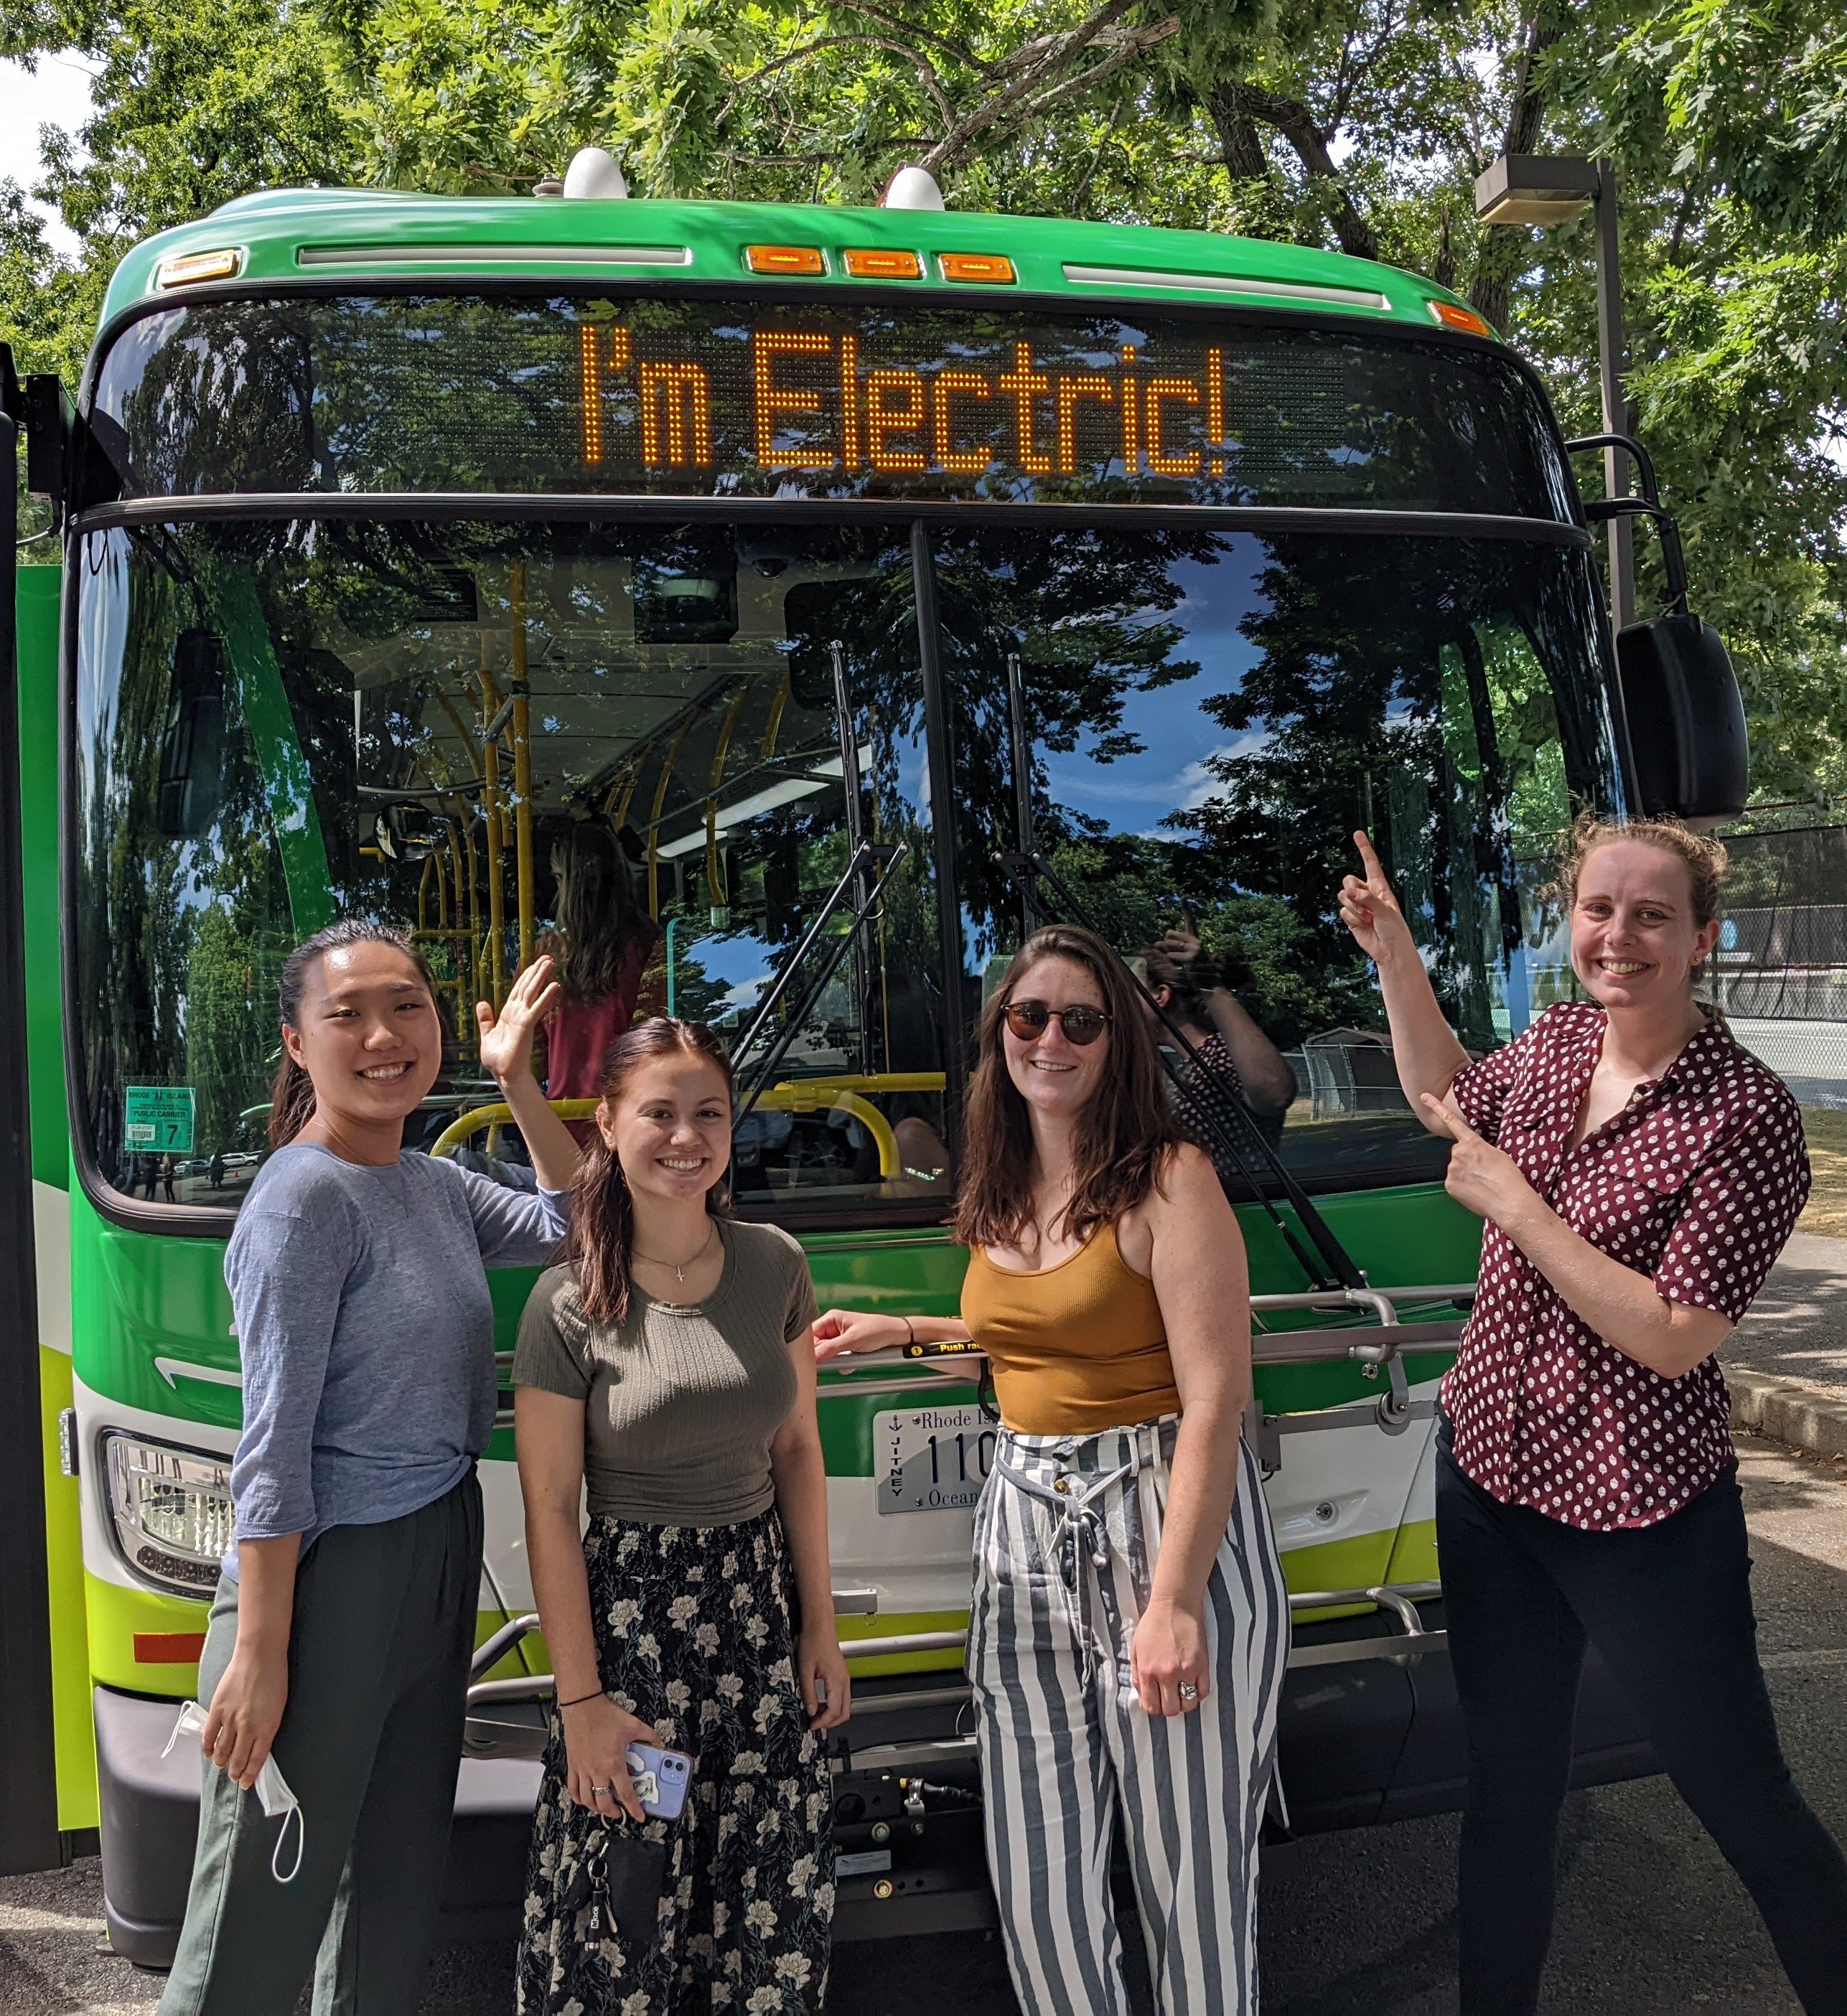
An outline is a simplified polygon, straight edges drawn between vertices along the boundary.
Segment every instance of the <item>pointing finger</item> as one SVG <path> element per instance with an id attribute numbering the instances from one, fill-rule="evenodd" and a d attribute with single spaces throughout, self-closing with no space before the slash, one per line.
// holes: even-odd
<path id="1" fill-rule="evenodd" d="M 1356 830 L 1352 836 L 1362 859 L 1367 881 L 1383 884 L 1386 879 L 1383 866 L 1366 833 L 1363 830 Z"/>
<path id="2" fill-rule="evenodd" d="M 1426 1092 L 1420 1095 L 1423 1104 L 1449 1138 L 1456 1142 L 1480 1139 L 1474 1131 L 1453 1107 L 1433 1094 Z"/>

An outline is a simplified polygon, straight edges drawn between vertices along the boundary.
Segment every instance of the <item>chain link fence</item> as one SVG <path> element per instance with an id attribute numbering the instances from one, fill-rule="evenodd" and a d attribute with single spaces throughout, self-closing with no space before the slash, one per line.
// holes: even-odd
<path id="1" fill-rule="evenodd" d="M 1847 1111 L 1847 826 L 1831 825 L 1736 836 L 1726 841 L 1732 861 L 1721 939 L 1712 963 L 1713 994 L 1741 1042 L 1785 1079 L 1801 1105 Z"/>

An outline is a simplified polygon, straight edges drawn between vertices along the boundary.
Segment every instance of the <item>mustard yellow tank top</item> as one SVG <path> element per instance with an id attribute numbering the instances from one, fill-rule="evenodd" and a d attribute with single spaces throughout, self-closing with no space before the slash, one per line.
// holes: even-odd
<path id="1" fill-rule="evenodd" d="M 979 1247 L 971 1250 L 962 1293 L 961 1314 L 974 1341 L 989 1354 L 999 1409 L 1007 1427 L 1028 1435 L 1088 1435 L 1154 1420 L 1180 1409 L 1162 1317 L 1151 1280 L 1130 1269 L 1121 1255 L 1114 1225 L 1099 1227 L 1076 1252 L 1050 1267 L 1025 1273 L 997 1267 Z"/>

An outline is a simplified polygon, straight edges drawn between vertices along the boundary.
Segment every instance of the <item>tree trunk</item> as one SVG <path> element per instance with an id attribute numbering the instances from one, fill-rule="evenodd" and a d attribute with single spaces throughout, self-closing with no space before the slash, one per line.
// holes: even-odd
<path id="1" fill-rule="evenodd" d="M 1227 173 L 1233 183 L 1267 178 L 1270 167 L 1255 124 L 1227 88 L 1221 87 L 1210 93 L 1206 106 L 1218 133 Z"/>
<path id="2" fill-rule="evenodd" d="M 1378 247 L 1370 225 L 1355 204 L 1307 105 L 1239 81 L 1226 81 L 1215 88 L 1208 103 L 1222 136 L 1241 127 L 1249 131 L 1255 144 L 1255 124 L 1267 125 L 1277 132 L 1295 153 L 1311 182 L 1320 185 L 1330 199 L 1330 220 L 1343 251 L 1358 257 L 1377 259 Z M 1234 157 L 1229 141 L 1226 147 L 1228 167 Z"/>

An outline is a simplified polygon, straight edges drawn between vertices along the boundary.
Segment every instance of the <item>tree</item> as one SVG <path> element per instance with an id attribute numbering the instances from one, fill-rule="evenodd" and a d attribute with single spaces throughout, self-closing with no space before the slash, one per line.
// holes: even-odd
<path id="1" fill-rule="evenodd" d="M 523 190 L 591 139 L 615 146 L 642 193 L 865 203 L 902 160 L 931 164 L 959 205 L 1185 225 L 1318 244 L 1416 268 L 1459 290 L 1541 365 L 1569 427 L 1590 432 L 1598 419 L 1588 225 L 1531 233 L 1478 226 L 1470 185 L 1496 153 L 1572 150 L 1610 155 L 1620 171 L 1634 408 L 1681 520 L 1700 604 L 1730 639 L 1747 692 L 1760 790 L 1776 796 L 1847 791 L 1838 698 L 1845 666 L 1842 303 L 1847 291 L 1847 50 L 1834 0 L 1773 0 L 1742 10 L 1711 1 L 1403 0 L 621 0 L 599 10 L 516 0 L 20 0 L 0 27 L 0 52 L 23 57 L 72 46 L 101 67 L 86 165 L 70 137 L 52 140 L 43 188 L 87 242 L 74 265 L 53 259 L 16 193 L 0 191 L 0 334 L 74 379 L 107 269 L 129 239 L 265 182 L 354 181 L 437 190 Z M 1644 539 L 1645 583 L 1660 579 Z"/>

